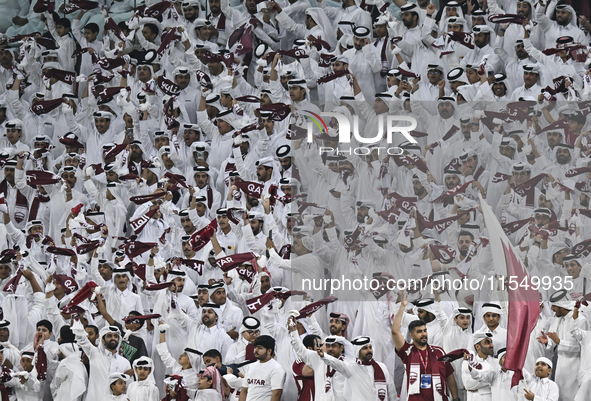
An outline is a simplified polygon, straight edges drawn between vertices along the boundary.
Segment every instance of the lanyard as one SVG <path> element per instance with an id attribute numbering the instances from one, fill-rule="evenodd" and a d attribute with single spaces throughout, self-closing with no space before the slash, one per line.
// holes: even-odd
<path id="1" fill-rule="evenodd" d="M 428 360 L 429 356 L 428 353 L 428 349 L 427 352 L 426 358 L 427 359 L 423 360 L 422 354 L 419 349 L 418 351 L 420 360 L 423 367 L 426 373 L 427 371 L 427 367 L 429 362 Z"/>

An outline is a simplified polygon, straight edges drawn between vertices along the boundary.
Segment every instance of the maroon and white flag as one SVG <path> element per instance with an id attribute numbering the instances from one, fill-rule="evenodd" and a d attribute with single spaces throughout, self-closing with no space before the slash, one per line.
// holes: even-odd
<path id="1" fill-rule="evenodd" d="M 472 34 L 463 32 L 448 32 L 447 34 L 453 41 L 457 42 L 470 49 L 474 49 L 474 40 Z"/>
<path id="2" fill-rule="evenodd" d="M 528 286 L 518 285 L 517 288 L 508 287 L 508 305 L 507 350 L 504 368 L 514 371 L 511 386 L 516 386 L 523 377 L 522 372 L 529 346 L 530 335 L 538 320 L 539 314 L 539 304 L 540 294 L 531 283 L 527 270 L 515 252 L 508 238 L 503 231 L 500 223 L 485 200 L 481 199 L 481 204 L 484 221 L 489 233 L 489 237 L 495 273 L 504 276 L 514 277 L 518 283 L 528 283 Z"/>

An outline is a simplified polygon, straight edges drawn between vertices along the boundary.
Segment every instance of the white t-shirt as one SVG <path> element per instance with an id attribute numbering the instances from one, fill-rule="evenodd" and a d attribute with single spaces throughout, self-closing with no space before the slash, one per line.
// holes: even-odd
<path id="1" fill-rule="evenodd" d="M 264 363 L 258 361 L 251 365 L 248 370 L 243 381 L 243 387 L 248 388 L 247 401 L 269 401 L 272 395 L 272 390 L 283 389 L 286 378 L 286 372 L 276 360 L 272 359 Z"/>

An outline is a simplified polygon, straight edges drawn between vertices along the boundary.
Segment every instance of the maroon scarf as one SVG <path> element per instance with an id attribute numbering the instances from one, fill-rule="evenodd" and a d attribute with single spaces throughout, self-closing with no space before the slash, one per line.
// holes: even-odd
<path id="1" fill-rule="evenodd" d="M 337 72 L 334 71 L 326 75 L 325 75 L 317 80 L 317 83 L 320 84 L 329 82 L 338 78 L 347 75 L 345 74 L 349 74 L 349 69 L 344 69 L 346 70 L 335 71 Z"/>
<path id="2" fill-rule="evenodd" d="M 543 178 L 548 175 L 543 173 L 536 176 L 532 178 L 526 182 L 514 188 L 515 193 L 521 196 L 526 197 L 526 205 L 529 207 L 533 207 L 535 203 L 535 190 L 536 186 Z"/>
<path id="3" fill-rule="evenodd" d="M 433 391 L 437 391 L 442 395 L 443 400 L 447 400 L 447 388 L 445 374 L 446 373 L 442 372 L 444 365 L 439 363 L 436 355 L 431 345 L 428 345 L 427 350 L 427 363 L 428 365 L 425 371 L 430 373 L 432 378 L 436 376 L 439 376 L 441 380 L 441 389 L 436 389 L 434 384 L 432 381 L 432 387 Z M 407 389 L 418 380 L 420 380 L 420 374 L 417 377 L 415 368 L 411 370 L 411 366 L 416 368 L 417 364 L 420 372 L 421 360 L 420 351 L 411 344 L 410 349 L 406 351 L 410 353 L 405 366 L 407 378 Z"/>
<path id="4" fill-rule="evenodd" d="M 173 82 L 169 80 L 162 76 L 159 76 L 156 81 L 159 89 L 163 91 L 165 94 L 173 96 L 177 96 L 179 95 L 181 91 L 180 87 Z"/>
<path id="5" fill-rule="evenodd" d="M 133 230 L 135 234 L 139 234 L 142 232 L 146 225 L 149 221 L 159 210 L 159 208 L 154 208 L 156 209 L 149 210 L 148 212 L 134 220 L 130 221 L 130 225 Z"/>
<path id="6" fill-rule="evenodd" d="M 17 223 L 23 222 L 27 213 L 28 209 L 28 204 L 26 196 L 22 194 L 19 190 L 17 190 L 16 197 L 16 203 L 14 213 L 14 218 Z M 5 178 L 0 184 L 0 193 L 4 194 L 5 199 L 8 199 L 8 184 Z"/>
<path id="7" fill-rule="evenodd" d="M 372 366 L 374 370 L 374 382 L 376 386 L 376 389 L 378 393 L 378 398 L 382 401 L 384 401 L 387 395 L 385 374 L 379 364 L 373 358 L 369 361 L 362 361 L 358 359 L 356 361 L 359 365 L 368 366 Z"/>
<path id="8" fill-rule="evenodd" d="M 380 57 L 381 57 L 382 68 L 380 72 L 380 76 L 384 78 L 387 74 L 389 69 L 389 63 L 387 57 L 387 51 L 389 42 L 389 36 L 387 35 L 384 39 L 383 45 L 382 45 Z M 374 44 L 375 47 L 377 47 L 380 39 L 378 39 Z"/>
<path id="9" fill-rule="evenodd" d="M 219 19 L 216 28 L 219 31 L 225 31 L 226 23 L 226 16 L 222 13 L 220 13 Z M 215 17 L 210 13 L 207 17 L 207 19 L 211 22 Z"/>

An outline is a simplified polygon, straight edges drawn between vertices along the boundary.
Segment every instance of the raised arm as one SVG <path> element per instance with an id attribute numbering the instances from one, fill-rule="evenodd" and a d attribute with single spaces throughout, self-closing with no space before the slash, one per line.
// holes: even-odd
<path id="1" fill-rule="evenodd" d="M 396 350 L 399 350 L 405 345 L 406 341 L 400 330 L 405 309 L 408 303 L 408 297 L 406 293 L 401 301 L 401 304 L 395 317 L 393 321 L 392 328 L 391 327 L 392 336 L 395 346 Z"/>

